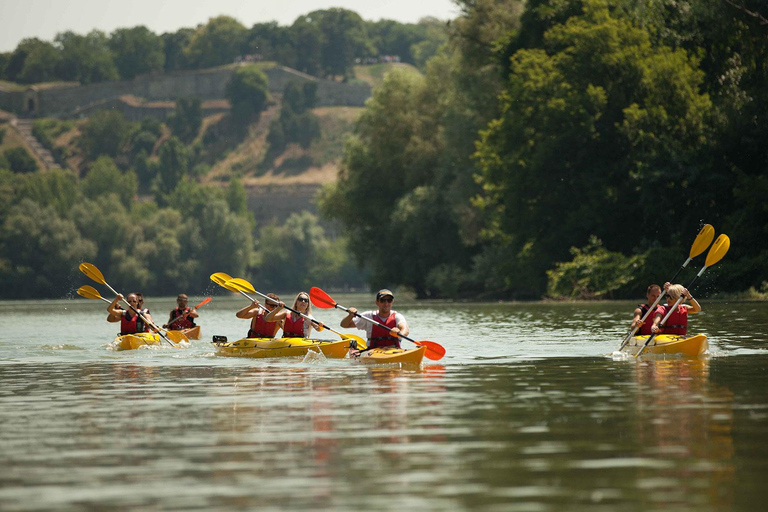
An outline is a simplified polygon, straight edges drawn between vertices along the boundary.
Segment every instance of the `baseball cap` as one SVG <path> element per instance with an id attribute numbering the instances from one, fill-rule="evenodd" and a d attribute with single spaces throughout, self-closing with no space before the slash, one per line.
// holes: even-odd
<path id="1" fill-rule="evenodd" d="M 394 294 L 388 289 L 383 289 L 379 291 L 378 291 L 376 295 L 376 299 L 377 301 L 381 299 L 383 297 L 389 296 L 393 298 L 394 300 Z"/>

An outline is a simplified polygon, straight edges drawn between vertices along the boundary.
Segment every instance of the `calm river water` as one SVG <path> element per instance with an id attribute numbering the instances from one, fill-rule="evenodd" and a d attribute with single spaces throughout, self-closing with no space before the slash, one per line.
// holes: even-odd
<path id="1" fill-rule="evenodd" d="M 204 338 L 183 351 L 167 347 L 120 352 L 107 350 L 117 328 L 105 322 L 105 303 L 83 299 L 0 302 L 0 511 L 152 510 L 300 510 L 661 511 L 763 511 L 768 498 L 768 303 L 703 303 L 704 311 L 692 319 L 692 330 L 710 335 L 710 355 L 699 359 L 627 359 L 614 354 L 630 318 L 633 303 L 548 304 L 478 304 L 397 302 L 395 307 L 409 318 L 413 339 L 438 341 L 448 352 L 441 362 L 426 361 L 421 369 L 370 368 L 345 360 L 302 359 L 256 360 L 215 357 L 210 342 L 212 333 L 238 339 L 247 331 L 247 322 L 233 317 L 244 301 L 236 297 L 216 297 L 200 312 Z M 156 319 L 166 319 L 174 299 L 149 298 L 147 302 Z M 343 305 L 364 308 L 373 301 L 370 295 L 333 295 Z M 337 326 L 343 312 L 314 309 L 315 317 Z"/>

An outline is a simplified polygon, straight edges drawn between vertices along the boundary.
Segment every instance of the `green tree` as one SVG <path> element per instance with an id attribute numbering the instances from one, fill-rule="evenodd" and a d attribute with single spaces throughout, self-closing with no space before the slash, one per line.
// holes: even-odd
<path id="1" fill-rule="evenodd" d="M 90 158 L 94 159 L 102 155 L 116 157 L 126 149 L 132 127 L 121 112 L 104 110 L 98 112 L 91 116 L 81 128 L 81 133 L 78 144 L 81 148 Z"/>
<path id="2" fill-rule="evenodd" d="M 639 218 L 645 231 L 663 230 L 663 217 L 656 215 L 655 206 L 660 203 L 669 205 L 678 214 L 676 224 L 698 225 L 699 212 L 685 212 L 684 189 L 695 182 L 699 154 L 710 135 L 706 124 L 712 108 L 709 98 L 699 92 L 703 74 L 696 69 L 696 60 L 683 51 L 652 45 L 648 33 L 612 16 L 601 1 L 587 2 L 584 13 L 550 29 L 544 36 L 545 49 L 520 50 L 512 57 L 510 78 L 502 99 L 503 115 L 488 125 L 477 151 L 483 193 L 475 201 L 489 213 L 489 234 L 500 246 L 498 268 L 504 277 L 503 286 L 522 296 L 539 296 L 545 289 L 545 270 L 566 258 L 569 247 L 581 245 L 593 234 L 603 239 L 607 246 L 628 253 L 639 241 L 626 235 L 626 227 L 638 223 L 638 203 L 626 199 L 635 198 L 648 209 Z M 612 222 L 605 222 L 605 212 L 609 210 Z"/>
<path id="3" fill-rule="evenodd" d="M 166 196 L 172 192 L 188 173 L 189 165 L 189 154 L 183 142 L 176 137 L 171 137 L 159 148 L 159 162 L 158 173 L 153 184 L 156 200 L 161 205 L 167 202 Z"/>
<path id="4" fill-rule="evenodd" d="M 173 113 L 169 115 L 167 123 L 173 132 L 173 134 L 183 141 L 188 142 L 192 141 L 197 135 L 202 125 L 202 116 L 201 100 L 198 98 L 180 98 L 176 103 Z"/>
<path id="5" fill-rule="evenodd" d="M 241 56 L 249 31 L 236 19 L 226 16 L 219 16 L 210 19 L 206 25 L 200 27 L 192 37 L 184 51 L 189 62 L 196 68 L 205 68 L 232 63 L 236 57 Z"/>
<path id="6" fill-rule="evenodd" d="M 231 105 L 231 114 L 234 121 L 238 124 L 242 125 L 258 119 L 261 113 L 265 108 L 269 98 L 268 91 L 268 80 L 265 74 L 255 65 L 241 66 L 233 74 L 226 87 L 226 95 Z"/>
<path id="7" fill-rule="evenodd" d="M 275 22 L 268 22 L 255 24 L 249 29 L 246 43 L 247 53 L 254 55 L 259 55 L 264 61 L 275 61 L 284 65 L 292 65 L 296 58 L 296 54 L 291 36 L 289 27 L 281 27 Z"/>
<path id="8" fill-rule="evenodd" d="M 51 43 L 35 40 L 35 44 L 30 44 L 27 49 L 27 54 L 21 71 L 16 78 L 19 82 L 26 83 L 35 83 L 53 81 L 57 79 L 57 70 L 62 58 L 60 51 Z"/>
<path id="9" fill-rule="evenodd" d="M 72 221 L 61 218 L 52 207 L 43 207 L 29 199 L 25 199 L 12 207 L 0 228 L 0 286 L 4 291 L 4 296 L 14 298 L 41 297 L 61 297 L 71 291 L 70 272 L 80 261 L 92 259 L 96 252 L 96 247 L 93 242 L 83 239 Z"/>
<path id="10" fill-rule="evenodd" d="M 52 169 L 45 172 L 40 172 L 24 175 L 22 179 L 17 179 L 15 185 L 16 203 L 26 198 L 44 207 L 52 207 L 60 217 L 67 218 L 73 206 L 79 201 L 81 197 L 78 180 L 72 171 L 61 169 Z"/>
<path id="11" fill-rule="evenodd" d="M 160 36 L 162 40 L 165 55 L 164 66 L 164 71 L 174 71 L 188 69 L 192 67 L 188 59 L 186 50 L 196 30 L 191 28 L 182 28 L 173 33 L 165 33 Z"/>
<path id="12" fill-rule="evenodd" d="M 102 31 L 94 30 L 84 36 L 69 31 L 59 34 L 55 37 L 55 41 L 61 48 L 62 57 L 58 74 L 64 80 L 78 81 L 85 84 L 118 79 L 119 75 L 117 68 L 114 63 L 109 47 L 109 40 Z"/>
<path id="13" fill-rule="evenodd" d="M 131 79 L 138 75 L 160 71 L 164 70 L 165 51 L 162 39 L 144 26 L 137 26 L 132 28 L 123 28 L 115 30 L 111 35 L 109 41 L 109 46 L 112 52 L 115 65 L 122 79 Z"/>
<path id="14" fill-rule="evenodd" d="M 6 150 L 3 154 L 5 160 L 13 172 L 21 174 L 34 172 L 38 170 L 37 163 L 24 147 L 17 146 Z"/>
<path id="15" fill-rule="evenodd" d="M 124 173 L 120 171 L 111 158 L 107 156 L 102 156 L 95 161 L 81 182 L 81 190 L 85 196 L 94 199 L 102 195 L 115 194 L 123 205 L 129 206 L 132 199 L 137 194 L 138 186 L 138 180 L 136 174 L 130 171 Z"/>

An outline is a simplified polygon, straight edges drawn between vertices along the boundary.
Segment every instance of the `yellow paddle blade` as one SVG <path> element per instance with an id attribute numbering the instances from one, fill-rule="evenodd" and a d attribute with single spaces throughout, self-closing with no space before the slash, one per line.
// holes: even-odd
<path id="1" fill-rule="evenodd" d="M 180 331 L 166 331 L 165 333 L 168 338 L 175 343 L 185 342 L 189 342 L 189 338 L 185 334 Z"/>
<path id="2" fill-rule="evenodd" d="M 722 259 L 728 251 L 730 247 L 730 241 L 728 236 L 722 233 L 715 241 L 708 253 L 706 258 L 705 265 L 707 267 L 714 265 Z"/>
<path id="3" fill-rule="evenodd" d="M 85 298 L 98 300 L 102 299 L 98 291 L 94 288 L 88 285 L 85 285 L 80 287 L 77 291 L 78 294 Z"/>
<path id="4" fill-rule="evenodd" d="M 233 278 L 232 277 L 225 273 L 221 272 L 213 273 L 210 277 L 211 281 L 212 281 L 217 284 L 223 286 L 224 283 L 229 280 Z"/>
<path id="5" fill-rule="evenodd" d="M 101 284 L 107 284 L 103 276 L 103 275 L 97 267 L 90 263 L 84 262 L 79 265 L 79 270 L 85 274 L 89 278 Z"/>
<path id="6" fill-rule="evenodd" d="M 227 285 L 231 286 L 238 290 L 251 293 L 256 293 L 255 289 L 251 283 L 244 279 L 240 278 L 234 278 L 228 281 L 227 280 Z"/>
<path id="7" fill-rule="evenodd" d="M 689 256 L 692 259 L 704 252 L 711 243 L 714 238 L 715 231 L 712 225 L 706 224 L 702 228 L 698 234 L 690 250 Z"/>

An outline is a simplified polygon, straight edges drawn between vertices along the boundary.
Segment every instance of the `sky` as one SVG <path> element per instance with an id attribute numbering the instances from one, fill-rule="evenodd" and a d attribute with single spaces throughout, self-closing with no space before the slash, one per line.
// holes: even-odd
<path id="1" fill-rule="evenodd" d="M 458 16 L 458 7 L 450 0 L 206 0 L 0 0 L 0 52 L 13 51 L 22 39 L 34 37 L 52 42 L 56 34 L 70 30 L 83 35 L 94 29 L 109 33 L 118 28 L 129 28 L 142 24 L 155 33 L 173 32 L 183 27 L 193 27 L 207 22 L 209 18 L 224 14 L 233 17 L 249 28 L 256 23 L 274 21 L 283 26 L 289 26 L 300 16 L 313 11 L 338 7 L 355 11 L 365 20 L 391 19 L 404 23 L 414 23 L 427 16 L 448 20 Z"/>

